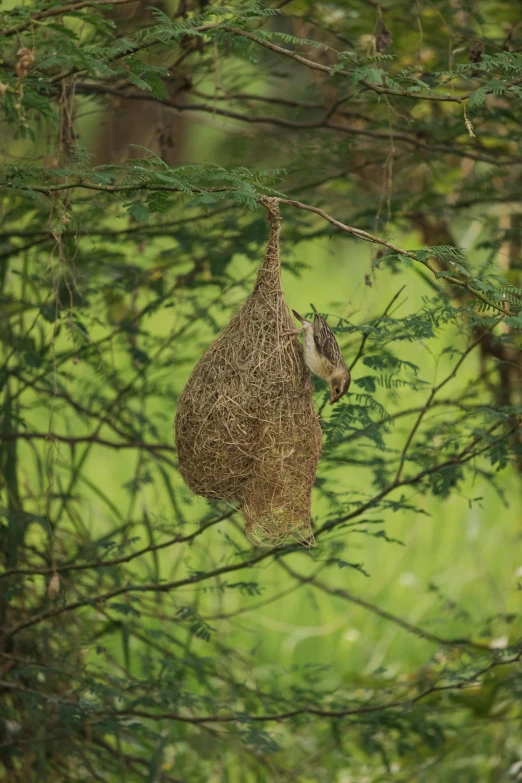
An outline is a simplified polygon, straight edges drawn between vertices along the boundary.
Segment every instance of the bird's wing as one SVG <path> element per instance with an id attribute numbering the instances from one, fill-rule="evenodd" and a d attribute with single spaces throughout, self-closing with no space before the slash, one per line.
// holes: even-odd
<path id="1" fill-rule="evenodd" d="M 344 360 L 333 332 L 326 322 L 320 315 L 316 313 L 314 319 L 313 331 L 314 335 L 314 339 L 318 352 L 325 357 L 335 366 L 344 365 Z"/>

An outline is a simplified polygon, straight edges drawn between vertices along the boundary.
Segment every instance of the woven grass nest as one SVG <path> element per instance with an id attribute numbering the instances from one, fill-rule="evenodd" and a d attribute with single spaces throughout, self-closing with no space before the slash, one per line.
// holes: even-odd
<path id="1" fill-rule="evenodd" d="M 277 198 L 267 198 L 262 201 L 267 209 L 270 232 L 267 248 L 252 292 L 196 365 L 180 397 L 175 423 L 175 434 L 180 470 L 184 480 L 195 494 L 225 501 L 240 501 L 249 539 L 255 544 L 271 546 L 292 538 L 313 544 L 313 536 L 310 522 L 311 492 L 315 479 L 322 443 L 321 428 L 312 402 L 312 386 L 297 337 L 284 334 L 294 327 L 281 287 L 279 239 L 280 217 Z"/>

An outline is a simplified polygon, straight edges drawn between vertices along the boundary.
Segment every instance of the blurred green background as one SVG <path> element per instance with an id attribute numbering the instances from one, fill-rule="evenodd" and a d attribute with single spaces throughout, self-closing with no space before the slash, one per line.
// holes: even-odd
<path id="1" fill-rule="evenodd" d="M 462 279 L 520 312 L 520 168 L 518 107 L 521 40 L 515 3 L 391 2 L 282 3 L 276 16 L 255 4 L 164 3 L 158 13 L 144 3 L 74 10 L 9 37 L 9 25 L 54 7 L 47 2 L 19 8 L 9 0 L 3 5 L 6 55 L 1 70 L 3 192 L 0 198 L 1 476 L 1 678 L 0 772 L 7 781 L 111 781 L 363 783 L 382 781 L 468 783 L 522 779 L 519 704 L 522 687 L 519 645 L 522 572 L 520 442 L 516 430 L 507 444 L 489 443 L 491 421 L 507 428 L 522 415 L 519 328 L 444 280 L 458 247 Z M 408 250 L 436 246 L 433 275 L 423 265 L 336 230 L 315 215 L 282 204 L 282 283 L 288 307 L 327 314 L 348 364 L 369 336 L 347 397 L 334 408 L 324 406 L 326 386 L 316 380 L 314 398 L 326 435 L 312 506 L 312 527 L 336 523 L 311 549 L 292 545 L 269 553 L 252 548 L 235 508 L 192 496 L 177 471 L 173 426 L 177 400 L 198 358 L 251 290 L 269 231 L 256 197 L 260 194 L 283 193 Z M 222 30 L 197 38 L 186 31 L 220 18 L 333 68 L 337 56 L 352 77 L 324 76 Z M 379 497 L 394 475 L 418 414 L 479 332 L 488 347 L 472 350 L 418 424 L 403 474 L 430 474 Z M 456 478 L 428 471 L 476 441 L 491 448 L 467 463 Z M 466 103 L 477 136 L 469 136 L 461 104 L 430 101 L 431 93 L 482 88 L 482 99 Z M 388 86 L 385 75 L 409 94 L 375 96 L 362 80 Z M 35 62 L 24 76 L 15 70 L 21 44 L 33 47 Z M 362 516 L 339 522 L 373 497 L 378 499 Z M 263 716 L 294 711 L 297 717 L 262 724 Z M 120 56 L 125 41 L 145 41 L 153 43 Z M 382 25 L 388 25 L 393 57 L 384 54 Z M 52 574 L 60 573 L 58 595 L 49 592 Z M 160 195 L 168 176 L 182 184 Z M 194 533 L 191 541 L 160 543 Z M 55 79 L 72 66 L 72 78 Z"/>

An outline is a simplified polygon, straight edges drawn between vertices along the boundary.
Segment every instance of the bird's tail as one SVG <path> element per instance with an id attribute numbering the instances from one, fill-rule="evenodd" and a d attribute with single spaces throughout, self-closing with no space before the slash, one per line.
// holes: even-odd
<path id="1" fill-rule="evenodd" d="M 293 315 L 302 323 L 304 323 L 307 321 L 301 315 L 294 310 L 292 310 Z"/>

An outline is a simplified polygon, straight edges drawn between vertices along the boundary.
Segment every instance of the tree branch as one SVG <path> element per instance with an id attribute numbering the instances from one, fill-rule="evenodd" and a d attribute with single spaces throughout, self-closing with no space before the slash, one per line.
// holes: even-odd
<path id="1" fill-rule="evenodd" d="M 11 628 L 5 628 L 3 637 L 7 639 L 27 628 L 53 617 L 84 607 L 97 605 L 120 595 L 130 593 L 169 592 L 178 588 L 199 583 L 227 573 L 232 573 L 257 564 L 270 557 L 279 557 L 289 550 L 287 546 L 264 550 L 240 563 L 226 565 L 203 572 L 198 572 L 182 579 L 160 584 L 152 583 L 140 585 L 128 585 L 114 589 L 98 596 L 78 600 L 56 608 L 46 610 L 22 621 Z M 517 424 L 497 439 L 476 450 L 472 448 L 483 439 L 479 435 L 456 456 L 424 470 L 414 476 L 393 482 L 370 500 L 348 514 L 326 523 L 315 533 L 315 538 L 343 523 L 359 516 L 393 491 L 403 486 L 409 486 L 420 483 L 426 477 L 442 470 L 447 467 L 465 463 L 484 453 L 498 443 L 510 436 L 521 425 Z M 490 427 L 490 432 L 499 427 L 498 423 Z"/>
<path id="2" fill-rule="evenodd" d="M 358 128 L 329 121 L 331 110 L 326 112 L 323 118 L 315 121 L 297 122 L 273 115 L 257 116 L 253 114 L 245 114 L 211 105 L 201 104 L 181 104 L 171 99 L 160 99 L 146 92 L 135 90 L 113 88 L 109 85 L 83 83 L 79 83 L 76 87 L 77 92 L 88 94 L 106 94 L 130 100 L 147 101 L 160 104 L 179 112 L 200 112 L 227 117 L 249 124 L 268 124 L 295 130 L 303 130 L 322 129 L 346 134 L 390 141 L 390 132 L 383 132 Z M 522 157 L 498 158 L 490 155 L 480 154 L 466 150 L 458 146 L 451 146 L 436 144 L 427 144 L 406 133 L 393 130 L 393 141 L 406 144 L 427 152 L 439 152 L 473 160 L 501 166 L 522 163 Z"/>
<path id="3" fill-rule="evenodd" d="M 331 588 L 325 583 L 317 579 L 315 575 L 308 577 L 298 573 L 284 562 L 280 564 L 291 576 L 304 584 L 310 584 L 325 593 L 357 605 L 386 620 L 400 627 L 407 632 L 432 643 L 442 646 L 457 647 L 462 646 L 484 651 L 490 651 L 490 646 L 478 643 L 466 638 L 447 638 L 441 637 L 412 624 L 397 616 L 343 589 Z"/>
<path id="4" fill-rule="evenodd" d="M 405 250 L 390 242 L 381 239 L 365 231 L 345 225 L 322 210 L 316 207 L 293 200 L 282 198 L 278 198 L 279 202 L 301 209 L 307 210 L 319 215 L 336 227 L 358 238 L 373 244 L 378 244 L 386 247 L 394 253 L 405 256 L 425 266 L 437 277 L 437 269 L 433 267 L 426 261 L 420 261 L 416 255 L 412 251 Z M 468 281 L 460 279 L 451 275 L 446 275 L 444 280 L 467 289 L 476 298 L 504 315 L 509 314 L 505 309 L 486 297 L 478 291 L 474 289 Z"/>
<path id="5" fill-rule="evenodd" d="M 516 656 L 503 660 L 494 660 L 470 677 L 462 678 L 459 682 L 446 685 L 433 685 L 413 697 L 394 700 L 380 704 L 371 704 L 353 708 L 334 710 L 311 707 L 304 707 L 271 715 L 246 715 L 242 712 L 236 715 L 202 716 L 187 716 L 172 712 L 152 713 L 142 710 L 129 709 L 112 712 L 103 712 L 100 714 L 115 717 L 136 717 L 155 720 L 170 720 L 193 724 L 210 723 L 231 723 L 249 721 L 262 723 L 271 722 L 280 722 L 304 715 L 311 715 L 322 718 L 342 719 L 351 716 L 373 713 L 393 709 L 413 706 L 433 694 L 474 688 L 481 677 L 498 667 L 508 665 L 519 662 L 522 657 L 522 650 Z"/>
<path id="6" fill-rule="evenodd" d="M 41 20 L 57 16 L 63 14 L 74 13 L 82 8 L 91 7 L 96 8 L 104 6 L 116 6 L 139 1 L 137 0 L 83 0 L 83 1 L 53 8 L 35 13 L 25 22 L 7 29 L 1 34 L 5 37 L 9 37 L 25 30 Z"/>
<path id="7" fill-rule="evenodd" d="M 190 542 L 215 525 L 231 517 L 237 512 L 234 509 L 202 526 L 192 533 L 184 536 L 178 535 L 160 544 L 150 545 L 130 554 L 108 560 L 91 561 L 83 564 L 76 564 L 72 563 L 54 567 L 41 569 L 35 568 L 14 568 L 7 570 L 0 574 L 0 579 L 16 575 L 52 575 L 56 573 L 67 573 L 73 571 L 107 568 L 129 562 L 146 554 L 168 548 L 176 544 Z"/>

